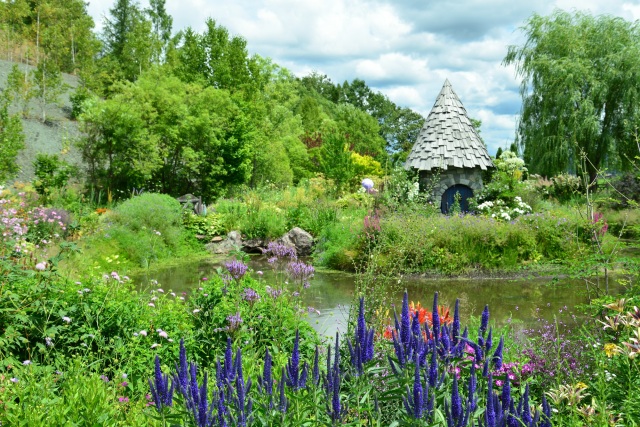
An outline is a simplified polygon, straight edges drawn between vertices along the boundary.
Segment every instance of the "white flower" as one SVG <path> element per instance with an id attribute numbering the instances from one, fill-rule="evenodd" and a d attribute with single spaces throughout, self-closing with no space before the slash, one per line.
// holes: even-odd
<path id="1" fill-rule="evenodd" d="M 67 317 L 68 316 L 63 316 L 62 319 L 64 322 L 69 323 L 71 322 L 71 318 Z"/>
<path id="2" fill-rule="evenodd" d="M 153 345 L 152 343 L 151 349 L 153 349 L 157 347 L 161 346 L 161 344 L 155 343 Z"/>
<path id="3" fill-rule="evenodd" d="M 146 337 L 147 335 L 147 331 L 145 330 L 141 330 L 139 333 L 139 335 L 144 336 Z"/>
<path id="4" fill-rule="evenodd" d="M 166 331 L 161 331 L 157 334 L 161 337 L 166 339 L 167 337 L 168 339 L 168 335 Z"/>
<path id="5" fill-rule="evenodd" d="M 26 366 L 31 364 L 32 362 L 30 360 L 26 360 L 21 363 Z"/>
<path id="6" fill-rule="evenodd" d="M 199 310 L 201 309 L 194 309 L 193 312 L 195 314 L 201 311 Z"/>
<path id="7" fill-rule="evenodd" d="M 155 304 L 152 302 L 151 302 L 147 304 L 149 305 L 147 306 L 154 307 L 155 307 Z"/>

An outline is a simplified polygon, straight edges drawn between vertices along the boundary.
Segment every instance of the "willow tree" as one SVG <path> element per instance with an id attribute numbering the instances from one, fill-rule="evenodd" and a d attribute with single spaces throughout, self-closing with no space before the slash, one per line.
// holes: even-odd
<path id="1" fill-rule="evenodd" d="M 632 148 L 639 117 L 640 87 L 640 29 L 637 23 L 628 22 L 621 18 L 604 15 L 595 17 L 581 12 L 571 13 L 557 11 L 549 16 L 533 15 L 522 29 L 526 36 L 526 42 L 519 46 L 510 46 L 504 64 L 514 64 L 518 76 L 522 78 L 521 91 L 523 102 L 518 128 L 518 143 L 531 172 L 550 175 L 578 167 L 583 159 L 591 182 L 595 179 L 598 170 L 606 163 L 625 165 Z"/>

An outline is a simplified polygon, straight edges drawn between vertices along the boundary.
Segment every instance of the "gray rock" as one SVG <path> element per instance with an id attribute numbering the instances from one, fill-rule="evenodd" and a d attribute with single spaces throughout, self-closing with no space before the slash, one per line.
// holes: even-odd
<path id="1" fill-rule="evenodd" d="M 242 247 L 242 240 L 240 232 L 236 231 L 231 231 L 224 240 L 216 242 L 212 242 L 205 245 L 206 250 L 214 254 L 225 254 L 238 249 Z"/>
<path id="2" fill-rule="evenodd" d="M 266 247 L 266 241 L 262 239 L 247 239 L 242 241 L 242 247 L 244 252 L 251 253 L 263 253 L 262 249 Z"/>
<path id="3" fill-rule="evenodd" d="M 297 255 L 301 257 L 311 255 L 313 248 L 313 237 L 307 232 L 299 227 L 295 227 L 286 234 L 279 239 L 278 238 L 278 242 L 287 246 L 292 247 L 296 250 Z"/>

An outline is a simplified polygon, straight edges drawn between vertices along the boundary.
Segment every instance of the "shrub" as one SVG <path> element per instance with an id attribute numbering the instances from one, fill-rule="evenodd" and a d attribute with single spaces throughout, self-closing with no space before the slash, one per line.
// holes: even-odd
<path id="1" fill-rule="evenodd" d="M 144 193 L 122 203 L 105 215 L 103 231 L 105 239 L 112 239 L 116 244 L 116 251 L 125 255 L 130 260 L 139 265 L 148 267 L 152 262 L 178 254 L 189 249 L 187 238 L 182 222 L 182 210 L 179 202 L 170 196 L 152 193 Z"/>
<path id="2" fill-rule="evenodd" d="M 629 208 L 635 201 L 636 205 L 640 202 L 640 177 L 632 173 L 626 173 L 617 180 L 612 183 L 615 190 L 612 195 L 615 201 L 613 206 L 618 209 L 623 208 Z"/>
<path id="3" fill-rule="evenodd" d="M 552 178 L 553 185 L 550 191 L 550 195 L 562 202 L 568 201 L 575 197 L 583 194 L 584 190 L 582 182 L 580 178 L 574 175 L 564 173 Z"/>

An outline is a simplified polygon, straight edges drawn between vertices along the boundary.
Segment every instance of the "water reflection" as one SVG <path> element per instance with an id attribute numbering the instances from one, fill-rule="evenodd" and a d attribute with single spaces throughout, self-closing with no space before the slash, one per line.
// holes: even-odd
<path id="1" fill-rule="evenodd" d="M 410 300 L 421 303 L 423 307 L 431 308 L 434 292 L 439 292 L 441 304 L 453 307 L 456 298 L 460 298 L 461 316 L 464 322 L 471 316 L 479 316 L 485 304 L 489 305 L 492 319 L 499 324 L 510 322 L 524 327 L 531 326 L 540 318 L 551 320 L 556 316 L 568 319 L 576 306 L 587 302 L 587 295 L 583 282 L 569 279 L 534 278 L 513 280 L 503 279 L 441 279 L 403 278 L 401 286 L 408 291 Z M 317 271 L 311 282 L 311 287 L 303 291 L 302 296 L 303 304 L 319 310 L 320 314 L 310 314 L 309 321 L 319 333 L 330 336 L 334 336 L 336 331 L 345 332 L 348 310 L 352 302 L 355 286 L 355 275 L 341 272 Z M 157 280 L 165 289 L 171 289 L 175 292 L 188 291 L 198 286 L 200 278 L 215 275 L 216 270 L 223 262 L 202 261 L 163 269 L 151 273 L 147 276 L 134 277 L 137 283 L 146 284 L 152 279 Z M 250 266 L 256 271 L 264 271 L 264 280 L 269 281 L 272 273 L 264 257 L 251 258 Z M 402 296 L 402 290 L 396 297 L 399 313 Z"/>

